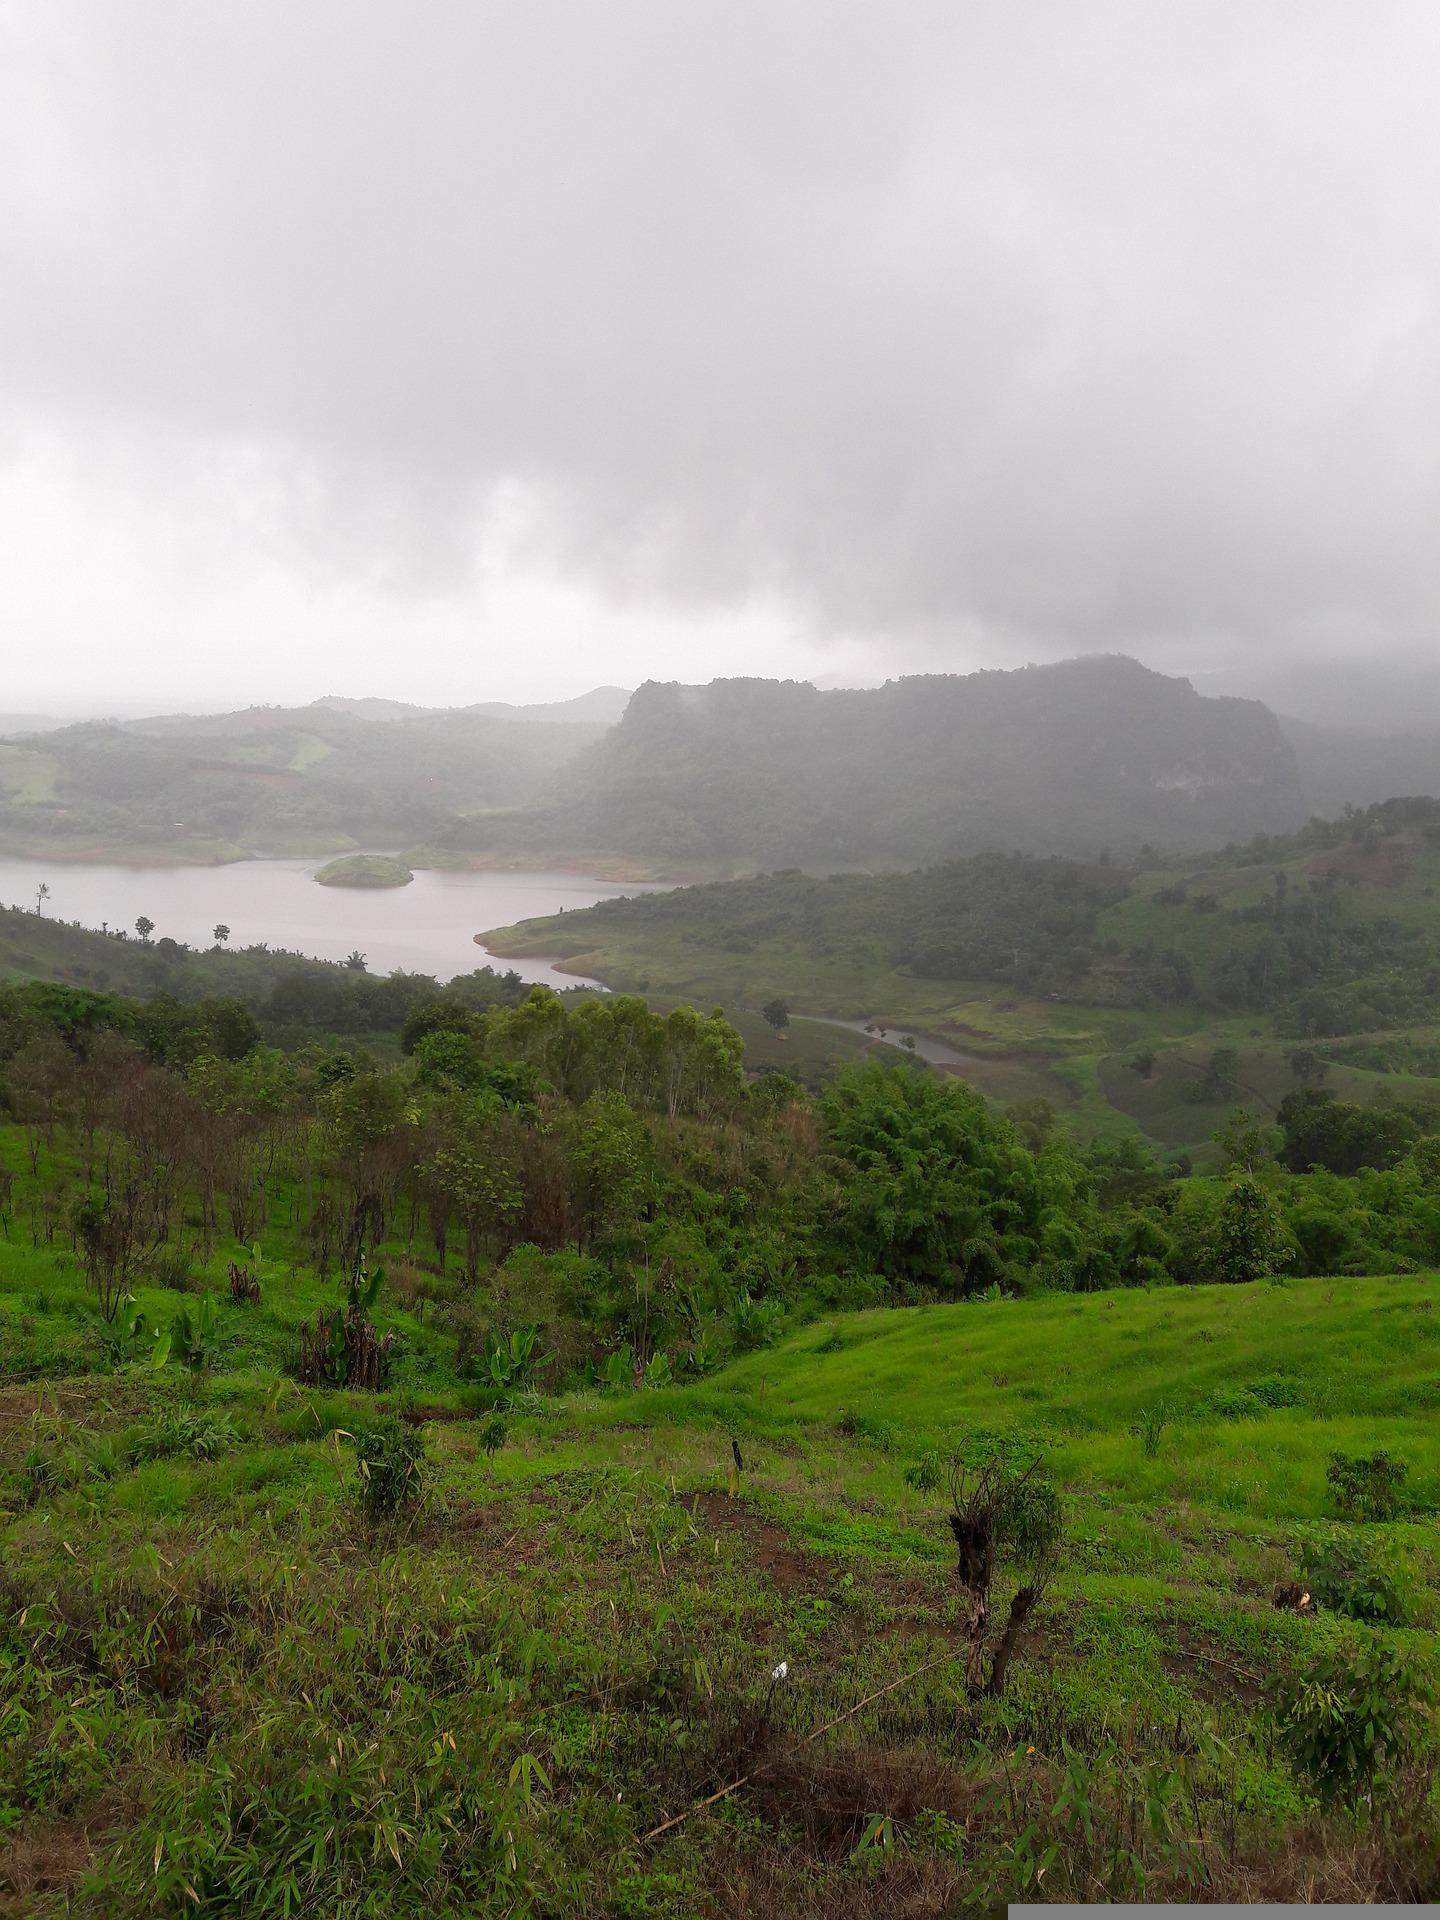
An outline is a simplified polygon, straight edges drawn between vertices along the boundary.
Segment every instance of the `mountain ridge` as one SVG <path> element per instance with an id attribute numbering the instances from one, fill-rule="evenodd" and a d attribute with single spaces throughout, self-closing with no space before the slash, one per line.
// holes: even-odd
<path id="1" fill-rule="evenodd" d="M 802 680 L 724 679 L 699 686 L 651 681 L 637 689 L 619 723 L 560 773 L 552 800 L 519 811 L 449 824 L 438 843 L 455 851 L 584 845 L 637 856 L 826 864 L 915 860 L 988 846 L 1078 855 L 1154 842 L 1185 850 L 1300 824 L 1305 807 L 1293 749 L 1270 710 L 1255 702 L 1205 696 L 1124 656 L 1094 656 L 1043 667 L 897 678 L 876 689 L 821 690 Z"/>

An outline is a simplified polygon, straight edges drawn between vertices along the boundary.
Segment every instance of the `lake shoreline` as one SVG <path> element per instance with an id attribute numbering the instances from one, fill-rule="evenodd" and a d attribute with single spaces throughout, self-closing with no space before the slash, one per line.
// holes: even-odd
<path id="1" fill-rule="evenodd" d="M 216 864 L 140 864 L 0 858 L 0 902 L 32 912 L 42 885 L 46 890 L 43 918 L 101 931 L 135 928 L 142 920 L 157 944 L 169 939 L 199 950 L 214 945 L 214 928 L 222 926 L 233 949 L 259 945 L 340 963 L 359 952 L 372 974 L 423 973 L 445 982 L 487 963 L 505 970 L 512 962 L 477 953 L 476 927 L 582 909 L 634 888 L 596 876 L 534 871 L 499 874 L 422 870 L 404 887 L 366 888 L 319 886 L 313 877 L 321 862 L 313 856 Z M 522 961 L 514 968 L 527 980 L 561 988 L 582 982 L 577 976 L 559 974 L 542 961 Z"/>
<path id="2" fill-rule="evenodd" d="M 128 842 L 50 842 L 0 836 L 0 862 L 22 861 L 61 866 L 109 866 L 142 869 L 238 867 L 259 862 L 306 860 L 323 862 L 364 851 L 351 839 L 256 848 L 217 842 L 179 840 L 153 846 Z M 415 870 L 443 874 L 507 875 L 542 872 L 621 885 L 665 886 L 691 884 L 748 876 L 757 868 L 701 862 L 645 862 L 624 855 L 516 852 L 512 853 L 456 854 L 424 845 L 386 850 Z"/>

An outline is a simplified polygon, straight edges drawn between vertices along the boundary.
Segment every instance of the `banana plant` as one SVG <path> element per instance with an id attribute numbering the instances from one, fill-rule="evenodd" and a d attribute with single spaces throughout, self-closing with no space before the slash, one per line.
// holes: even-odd
<path id="1" fill-rule="evenodd" d="M 173 1318 L 169 1334 L 169 1350 L 175 1359 L 195 1372 L 203 1370 L 211 1361 L 216 1322 L 214 1303 L 209 1294 L 201 1296 L 194 1310 L 187 1304 Z"/>
<path id="2" fill-rule="evenodd" d="M 524 1385 L 537 1361 L 536 1351 L 539 1337 L 539 1327 L 533 1325 L 515 1330 L 507 1336 L 492 1328 L 485 1336 L 485 1357 L 487 1370 L 495 1387 L 502 1391 L 509 1391 Z"/>

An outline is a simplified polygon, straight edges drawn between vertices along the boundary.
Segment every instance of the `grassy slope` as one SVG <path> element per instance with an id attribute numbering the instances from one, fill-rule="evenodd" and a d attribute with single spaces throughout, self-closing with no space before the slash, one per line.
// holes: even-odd
<path id="1" fill-rule="evenodd" d="M 843 1408 L 859 1428 L 903 1453 L 977 1431 L 1029 1433 L 1075 1492 L 1138 1507 L 1182 1505 L 1205 1509 L 1224 1526 L 1317 1519 L 1325 1512 L 1324 1466 L 1330 1450 L 1385 1447 L 1402 1454 L 1440 1501 L 1440 1435 L 1433 1414 L 1440 1397 L 1440 1328 L 1434 1276 L 1305 1281 L 1266 1287 L 1197 1287 L 854 1314 L 814 1328 L 782 1348 L 734 1364 L 717 1387 L 688 1397 L 725 1407 L 739 1403 L 763 1432 L 834 1420 Z M 1155 1459 L 1143 1458 L 1132 1429 L 1143 1410 L 1165 1399 L 1176 1420 Z M 1292 1403 L 1277 1409 L 1232 1402 L 1256 1382 Z"/>
<path id="2" fill-rule="evenodd" d="M 59 860 L 113 859 L 163 864 L 216 863 L 258 852 L 276 856 L 338 851 L 417 839 L 459 811 L 515 804 L 546 785 L 557 770 L 605 730 L 598 724 L 515 723 L 461 710 L 412 713 L 384 720 L 318 706 L 293 710 L 263 709 L 218 716 L 175 716 L 118 727 L 69 727 L 33 740 L 0 744 L 0 848 L 11 855 Z"/>
<path id="3" fill-rule="evenodd" d="M 336 1432 L 364 1421 L 364 1397 L 304 1392 L 279 1372 L 296 1323 L 335 1290 L 298 1264 L 287 1193 L 276 1195 L 259 1309 L 221 1305 L 216 1370 L 192 1385 L 142 1367 L 77 1380 L 98 1353 L 69 1251 L 30 1243 L 22 1143 L 0 1130 L 0 1160 L 19 1176 L 18 1208 L 0 1245 L 0 1320 L 11 1381 L 37 1360 L 71 1378 L 0 1388 L 5 1564 L 13 1605 L 45 1607 L 10 1644 L 30 1649 L 11 1681 L 33 1721 L 7 1873 L 22 1912 L 57 1915 L 92 1859 L 118 1847 L 138 1890 L 97 1896 L 65 1911 L 186 1913 L 198 1877 L 209 1913 L 250 1912 L 250 1874 L 273 1896 L 286 1859 L 313 1911 L 335 1911 L 342 1879 L 379 1888 L 377 1913 L 508 1912 L 484 1836 L 446 1827 L 449 1767 L 482 1798 L 523 1750 L 541 1759 L 551 1788 L 505 1814 L 557 1910 L 628 1915 L 932 1913 L 960 1893 L 1002 1899 L 1016 1890 L 1016 1828 L 1062 1838 L 1060 1741 L 1098 1755 L 1100 1796 L 1123 1790 L 1130 1767 L 1164 1763 L 1171 1731 L 1211 1729 L 1231 1743 L 1221 1798 L 1238 1829 L 1210 1866 L 1231 1893 L 1293 1897 L 1316 1841 L 1295 1786 L 1269 1745 L 1261 1693 L 1332 1629 L 1274 1611 L 1269 1591 L 1296 1570 L 1296 1527 L 1323 1514 L 1330 1449 L 1402 1451 L 1424 1502 L 1440 1497 L 1440 1337 L 1433 1277 L 1098 1295 L 868 1313 L 814 1326 L 697 1384 L 653 1393 L 533 1401 L 492 1463 L 479 1448 L 475 1392 L 455 1382 L 435 1303 L 462 1296 L 460 1281 L 395 1263 L 379 1317 L 401 1340 L 397 1392 L 430 1426 L 438 1479 L 419 1527 L 372 1534 L 355 1518 L 351 1456 Z M 903 1475 L 916 1456 L 996 1435 L 1043 1449 L 1068 1496 L 1072 1547 L 1005 1707 L 966 1704 L 954 1636 L 957 1610 L 943 1491 L 917 1491 Z M 187 1407 L 232 1423 L 218 1458 L 129 1459 L 162 1410 Z M 103 1665 L 54 1696 L 48 1621 L 97 1617 L 115 1623 Z M 473 1744 L 492 1735 L 490 1680 L 455 1685 L 459 1647 L 489 1647 L 513 1690 L 495 1764 Z M 1432 1525 L 1366 1529 L 1409 1554 L 1422 1628 L 1438 1619 Z M 770 1768 L 744 1793 L 651 1847 L 637 1836 L 759 1760 Z M 1188 1843 L 1151 1857 L 1151 1893 L 1196 1891 L 1199 1862 Z M 1152 1458 L 1133 1430 L 1138 1414 L 1182 1381 L 1184 1403 Z M 873 1691 L 938 1657 L 933 1670 L 809 1747 L 798 1742 Z M 1097 1898 L 1108 1884 L 1066 1852 L 1042 1891 Z M 895 1851 L 851 1857 L 870 1814 L 895 1816 Z M 58 1482 L 38 1499 L 17 1500 L 25 1456 L 57 1462 Z M 791 1665 L 768 1732 L 757 1720 L 771 1667 Z M 1331 1856 L 1318 1884 L 1341 1898 L 1351 1862 Z M 200 1279 L 218 1292 L 233 1245 L 221 1243 Z M 1292 1404 L 1272 1409 L 1237 1394 L 1253 1382 Z M 177 1297 L 145 1288 L 141 1303 L 162 1319 Z M 746 1459 L 738 1491 L 729 1485 L 731 1434 Z M 249 1812 L 226 1826 L 231 1789 Z"/>

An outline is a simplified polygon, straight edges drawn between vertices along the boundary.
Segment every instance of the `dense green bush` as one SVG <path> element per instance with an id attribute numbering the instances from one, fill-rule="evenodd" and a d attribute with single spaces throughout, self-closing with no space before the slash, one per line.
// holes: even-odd
<path id="1" fill-rule="evenodd" d="M 1343 1518 L 1359 1521 L 1390 1521 L 1398 1516 L 1403 1507 L 1408 1469 L 1405 1462 L 1380 1449 L 1368 1456 L 1353 1456 L 1337 1450 L 1331 1456 L 1327 1469 L 1327 1478 L 1336 1507 Z"/>
<path id="2" fill-rule="evenodd" d="M 359 1498 L 366 1516 L 375 1521 L 393 1518 L 419 1505 L 427 1485 L 427 1448 L 423 1430 L 393 1415 L 381 1415 L 356 1432 L 354 1441 L 359 1473 Z"/>
<path id="3" fill-rule="evenodd" d="M 1395 1787 L 1398 1775 L 1423 1746 L 1434 1695 L 1430 1674 L 1414 1654 L 1373 1634 L 1358 1640 L 1335 1641 L 1323 1650 L 1303 1677 L 1284 1686 L 1278 1703 L 1277 1718 L 1282 1743 L 1323 1798 L 1333 1800 L 1377 1795 Z"/>
<path id="4" fill-rule="evenodd" d="M 1302 1571 L 1313 1600 L 1318 1607 L 1357 1621 L 1377 1625 L 1403 1626 L 1409 1622 L 1412 1610 L 1409 1583 L 1393 1549 L 1386 1550 L 1335 1527 L 1313 1531 L 1303 1546 Z"/>

